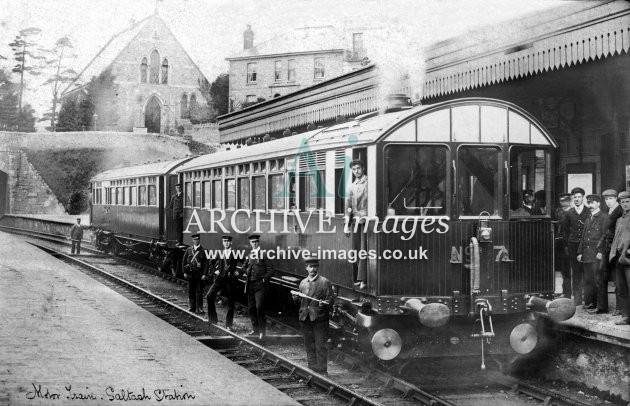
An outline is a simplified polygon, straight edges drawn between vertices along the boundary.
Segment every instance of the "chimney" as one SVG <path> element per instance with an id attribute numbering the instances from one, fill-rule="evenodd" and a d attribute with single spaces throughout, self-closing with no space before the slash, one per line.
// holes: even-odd
<path id="1" fill-rule="evenodd" d="M 247 24 L 247 29 L 243 32 L 244 46 L 244 51 L 253 47 L 254 34 L 252 30 L 251 29 L 251 25 Z"/>

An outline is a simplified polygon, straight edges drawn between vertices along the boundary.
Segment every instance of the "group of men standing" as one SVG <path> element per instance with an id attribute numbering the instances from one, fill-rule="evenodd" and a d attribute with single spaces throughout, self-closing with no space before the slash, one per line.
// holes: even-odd
<path id="1" fill-rule="evenodd" d="M 585 196 L 585 191 L 577 186 L 568 194 L 560 194 L 560 207 L 557 213 L 561 239 L 558 263 L 562 274 L 562 297 L 573 298 L 576 305 L 584 305 L 585 310 L 593 314 L 608 313 L 608 280 L 611 273 L 615 273 L 617 308 L 613 314 L 623 316 L 614 323 L 620 325 L 630 324 L 630 304 L 628 286 L 630 282 L 630 255 L 628 251 L 630 244 L 630 192 L 623 191 L 619 194 L 613 189 L 606 190 L 600 195 L 592 194 Z M 608 212 L 602 210 L 602 196 Z"/>

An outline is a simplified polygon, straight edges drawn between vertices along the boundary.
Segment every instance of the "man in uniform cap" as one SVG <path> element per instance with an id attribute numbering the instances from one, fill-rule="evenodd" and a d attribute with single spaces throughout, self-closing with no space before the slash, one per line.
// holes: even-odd
<path id="1" fill-rule="evenodd" d="M 183 200 L 182 185 L 178 183 L 174 185 L 176 192 L 175 194 L 171 196 L 170 202 L 168 207 L 171 212 L 171 217 L 174 223 L 175 223 L 175 227 L 179 244 L 183 243 L 182 242 L 183 236 Z"/>
<path id="2" fill-rule="evenodd" d="M 228 309 L 225 322 L 226 328 L 231 331 L 234 314 L 234 298 L 236 294 L 239 273 L 237 267 L 237 260 L 231 248 L 233 238 L 229 235 L 222 235 L 223 251 L 219 252 L 211 261 L 210 269 L 214 270 L 214 281 L 206 296 L 209 322 L 216 324 L 218 320 L 215 303 L 216 297 L 220 290 L 227 299 Z"/>
<path id="3" fill-rule="evenodd" d="M 182 262 L 184 278 L 188 280 L 189 306 L 189 312 L 203 313 L 203 280 L 207 279 L 208 269 L 208 262 L 204 248 L 200 245 L 200 234 L 193 234 L 191 237 L 193 242 L 193 246 L 186 249 Z"/>
<path id="4" fill-rule="evenodd" d="M 352 233 L 352 248 L 356 253 L 359 249 L 367 253 L 367 236 L 365 232 L 367 213 L 368 191 L 367 177 L 365 173 L 365 164 L 359 159 L 354 159 L 351 164 L 351 169 L 355 179 L 352 184 L 348 187 L 345 204 L 344 231 L 345 235 L 349 237 Z M 367 286 L 367 259 L 362 256 L 357 261 L 353 262 L 353 283 L 360 289 L 365 289 Z"/>
<path id="5" fill-rule="evenodd" d="M 604 311 L 608 311 L 608 305 L 607 282 L 615 279 L 615 265 L 609 261 L 612 242 L 614 237 L 617 220 L 623 215 L 623 211 L 618 201 L 618 194 L 616 190 L 612 189 L 607 189 L 602 194 L 608 211 L 609 219 L 609 225 L 607 234 L 606 249 L 604 256 L 604 261 L 606 262 L 606 266 L 603 270 L 600 283 L 606 286 L 606 292 L 602 292 L 598 291 L 598 309 Z M 616 308 L 612 315 L 621 315 L 620 309 L 619 290 L 615 288 L 616 302 Z"/>
<path id="6" fill-rule="evenodd" d="M 586 192 L 581 188 L 577 187 L 571 190 L 574 206 L 568 210 L 562 224 L 563 239 L 565 244 L 565 252 L 568 256 L 570 264 L 570 274 L 563 274 L 563 297 L 571 298 L 573 294 L 572 285 L 575 281 L 581 281 L 583 273 L 583 264 L 577 260 L 577 250 L 579 246 L 583 232 L 586 220 L 589 216 L 589 210 L 586 210 L 583 199 Z M 582 297 L 575 295 L 574 300 L 576 306 L 582 304 Z"/>
<path id="7" fill-rule="evenodd" d="M 267 258 L 265 258 L 265 253 L 260 248 L 260 235 L 253 234 L 248 237 L 252 248 L 243 266 L 243 271 L 246 276 L 245 287 L 245 291 L 248 301 L 248 308 L 253 330 L 248 334 L 253 335 L 258 335 L 260 339 L 264 338 L 266 331 L 266 324 L 264 303 L 266 286 L 273 275 L 273 269 Z"/>
<path id="8" fill-rule="evenodd" d="M 327 374 L 327 349 L 326 345 L 328 337 L 329 319 L 329 311 L 334 301 L 331 282 L 326 278 L 318 274 L 319 264 L 318 258 L 310 255 L 305 261 L 307 276 L 299 285 L 299 291 L 303 296 L 292 293 L 294 301 L 300 305 L 299 312 L 299 319 L 307 354 L 307 362 L 310 369 L 321 374 Z"/>
<path id="9" fill-rule="evenodd" d="M 625 325 L 630 324 L 630 301 L 629 296 L 630 274 L 630 265 L 625 265 L 621 263 L 621 257 L 628 254 L 626 252 L 630 245 L 630 193 L 622 190 L 617 197 L 623 210 L 623 214 L 617 221 L 609 258 L 612 264 L 615 264 L 616 274 L 616 286 L 618 293 L 620 302 L 619 306 L 622 318 L 614 323 L 618 325 Z"/>
<path id="10" fill-rule="evenodd" d="M 530 215 L 543 215 L 542 210 L 538 207 L 535 206 L 535 198 L 533 190 L 529 189 L 523 190 L 523 192 L 521 209 L 525 212 Z"/>
<path id="11" fill-rule="evenodd" d="M 584 309 L 594 312 L 603 313 L 597 309 L 599 305 L 597 292 L 600 287 L 596 285 L 596 280 L 601 277 L 601 270 L 605 265 L 603 257 L 606 247 L 606 241 L 608 226 L 608 215 L 600 210 L 601 200 L 600 196 L 592 194 L 586 197 L 588 207 L 590 211 L 590 215 L 586 220 L 583 232 L 577 253 L 577 260 L 583 263 L 584 271 L 582 280 L 573 279 L 573 290 L 576 296 L 581 296 L 583 289 L 584 295 Z M 607 285 L 602 288 L 606 289 Z"/>
<path id="12" fill-rule="evenodd" d="M 83 230 L 81 224 L 81 218 L 76 218 L 76 223 L 71 227 L 70 234 L 71 241 L 72 245 L 71 250 L 71 255 L 75 255 L 75 248 L 76 250 L 76 255 L 80 254 L 81 243 L 83 236 Z"/>
<path id="13" fill-rule="evenodd" d="M 559 195 L 559 207 L 555 209 L 555 214 L 554 218 L 556 221 L 555 225 L 556 229 L 554 245 L 556 257 L 556 270 L 560 272 L 563 278 L 563 281 L 570 278 L 570 263 L 565 250 L 566 243 L 563 238 L 564 232 L 563 234 L 562 225 L 567 212 L 571 209 L 571 193 L 563 193 Z"/>

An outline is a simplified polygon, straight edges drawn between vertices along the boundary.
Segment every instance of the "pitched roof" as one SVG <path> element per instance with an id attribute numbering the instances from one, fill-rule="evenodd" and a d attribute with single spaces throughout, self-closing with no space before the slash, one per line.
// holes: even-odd
<path id="1" fill-rule="evenodd" d="M 346 33 L 332 26 L 319 26 L 317 27 L 306 27 L 294 29 L 276 36 L 251 48 L 242 51 L 237 55 L 227 58 L 227 60 L 248 58 L 256 56 L 275 55 L 291 53 L 307 53 L 346 49 L 345 42 Z"/>

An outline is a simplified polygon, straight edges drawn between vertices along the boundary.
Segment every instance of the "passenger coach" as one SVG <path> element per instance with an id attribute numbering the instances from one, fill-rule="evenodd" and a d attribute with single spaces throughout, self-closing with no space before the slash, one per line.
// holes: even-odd
<path id="1" fill-rule="evenodd" d="M 404 109 L 385 114 L 367 114 L 342 124 L 252 146 L 196 158 L 177 168 L 186 198 L 184 221 L 187 242 L 191 233 L 201 232 L 204 247 L 220 247 L 223 231 L 216 224 L 219 218 L 225 229 L 233 233 L 235 248 L 248 248 L 246 236 L 258 227 L 262 233 L 261 246 L 268 250 L 283 249 L 338 252 L 351 249 L 351 240 L 343 234 L 344 195 L 352 179 L 348 163 L 357 158 L 365 161 L 368 180 L 368 249 L 373 253 L 368 260 L 367 289 L 357 291 L 352 281 L 352 264 L 345 258 L 322 259 L 320 272 L 334 283 L 337 294 L 339 323 L 359 332 L 355 337 L 361 348 L 371 349 L 381 359 L 449 354 L 459 355 L 489 352 L 494 354 L 529 353 L 538 343 L 535 318 L 529 317 L 533 310 L 543 310 L 556 319 L 569 318 L 574 308 L 565 301 L 553 301 L 554 284 L 553 229 L 550 214 L 553 210 L 553 158 L 556 142 L 533 117 L 513 104 L 491 99 L 465 99 L 433 105 Z M 273 260 L 278 277 L 275 282 L 291 285 L 305 276 L 302 258 Z M 521 207 L 524 189 L 535 190 L 543 215 L 531 216 Z M 317 216 L 323 210 L 333 214 L 330 224 L 322 228 Z M 399 250 L 398 259 L 384 259 L 384 254 Z M 332 234 L 321 231 L 335 229 Z"/>

